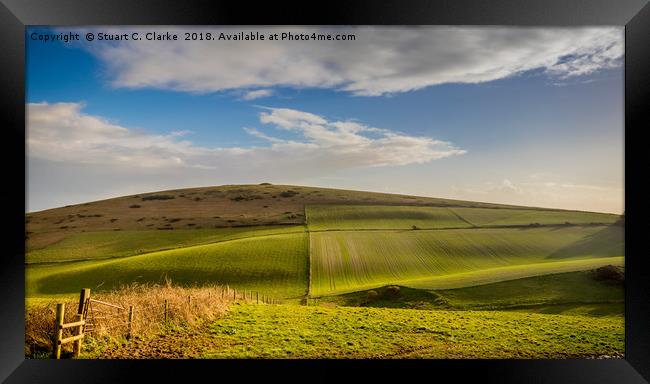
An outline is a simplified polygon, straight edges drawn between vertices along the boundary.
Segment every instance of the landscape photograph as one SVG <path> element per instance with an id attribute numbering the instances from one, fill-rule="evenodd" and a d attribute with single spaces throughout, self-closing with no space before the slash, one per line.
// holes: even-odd
<path id="1" fill-rule="evenodd" d="M 26 29 L 26 66 L 25 359 L 623 359 L 625 348 L 625 240 L 623 84 L 624 30 L 620 27 L 541 28 L 489 27 L 213 27 L 30 27 Z"/>

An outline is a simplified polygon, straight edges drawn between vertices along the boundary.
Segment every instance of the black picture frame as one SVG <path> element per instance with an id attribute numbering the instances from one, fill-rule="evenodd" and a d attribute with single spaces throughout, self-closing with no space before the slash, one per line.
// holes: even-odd
<path id="1" fill-rule="evenodd" d="M 226 380 L 226 373 L 235 374 L 240 380 L 256 374 L 286 378 L 313 375 L 320 379 L 349 380 L 349 374 L 385 376 L 406 379 L 424 375 L 432 380 L 476 381 L 506 383 L 643 383 L 650 379 L 650 269 L 642 246 L 645 206 L 641 198 L 644 167 L 642 134 L 648 126 L 647 117 L 650 104 L 650 6 L 646 0 L 553 0 L 446 1 L 414 0 L 298 2 L 225 1 L 115 0 L 1 0 L 0 9 L 0 85 L 4 147 L 1 153 L 4 172 L 2 198 L 8 224 L 3 232 L 4 250 L 0 281 L 1 321 L 0 330 L 0 378 L 9 383 L 30 382 L 130 382 L 146 373 L 151 381 L 188 381 L 188 374 L 205 374 L 208 380 Z M 483 25 L 548 26 L 614 25 L 625 26 L 625 197 L 627 228 L 625 232 L 626 278 L 625 325 L 626 337 L 625 358 L 610 360 L 515 360 L 323 361 L 223 360 L 196 361 L 178 360 L 105 360 L 24 360 L 24 222 L 26 190 L 26 168 L 21 168 L 21 156 L 25 161 L 25 25 L 120 25 L 308 25 Z"/>

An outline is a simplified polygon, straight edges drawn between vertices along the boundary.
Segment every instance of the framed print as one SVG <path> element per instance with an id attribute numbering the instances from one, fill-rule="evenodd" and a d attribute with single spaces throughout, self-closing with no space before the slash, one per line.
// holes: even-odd
<path id="1" fill-rule="evenodd" d="M 3 376 L 8 382 L 75 381 L 130 381 L 139 373 L 177 382 L 191 372 L 284 373 L 297 368 L 335 378 L 345 372 L 401 378 L 407 372 L 489 382 L 646 382 L 650 376 L 648 269 L 641 246 L 641 157 L 648 97 L 650 8 L 644 1 L 608 2 L 352 2 L 256 4 L 190 2 L 4 1 L 1 11 L 3 59 L 3 121 L 8 137 L 5 159 L 8 252 L 3 270 Z"/>

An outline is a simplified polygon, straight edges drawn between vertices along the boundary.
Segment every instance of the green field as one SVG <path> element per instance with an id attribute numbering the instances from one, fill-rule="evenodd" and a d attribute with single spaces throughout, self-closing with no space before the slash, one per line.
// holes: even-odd
<path id="1" fill-rule="evenodd" d="M 460 273 L 425 278 L 405 281 L 403 283 L 411 287 L 425 289 L 452 289 L 498 282 L 534 276 L 589 270 L 608 265 L 620 266 L 624 266 L 624 257 L 605 257 L 559 261 L 549 261 L 538 263 L 533 263 L 500 267 Z"/>
<path id="2" fill-rule="evenodd" d="M 390 284 L 406 283 L 421 288 L 450 288 L 542 274 L 592 268 L 607 263 L 622 264 L 623 246 L 623 230 L 618 228 L 618 247 L 611 247 L 608 254 L 603 254 L 600 248 L 581 247 L 576 249 L 570 247 L 576 243 L 596 238 L 604 232 L 611 237 L 610 229 L 606 227 L 588 226 L 590 227 L 538 228 L 460 229 L 456 230 L 359 232 L 351 231 L 310 233 L 312 272 L 310 293 L 315 296 L 365 289 Z M 564 254 L 560 263 L 555 256 L 559 253 Z M 563 253 L 569 248 L 573 251 L 569 254 Z M 575 259 L 596 259 L 580 261 Z M 602 260 L 597 257 L 609 257 Z"/>
<path id="3" fill-rule="evenodd" d="M 27 266 L 27 297 L 34 297 L 53 294 L 76 293 L 82 287 L 108 290 L 130 282 L 160 282 L 166 277 L 177 283 L 188 285 L 206 283 L 228 284 L 239 289 L 255 290 L 274 297 L 299 298 L 306 293 L 307 279 L 307 234 L 294 234 L 269 235 L 196 246 L 110 260 L 93 261 Z"/>
<path id="4" fill-rule="evenodd" d="M 214 358 L 484 358 L 575 358 L 604 355 L 624 354 L 624 321 L 622 317 L 605 317 L 571 316 L 489 311 L 425 311 L 405 309 L 344 307 L 266 306 L 248 305 L 236 308 L 230 315 L 212 324 L 206 345 L 202 348 L 201 357 Z"/>
<path id="5" fill-rule="evenodd" d="M 596 280 L 593 271 L 580 271 L 576 272 L 555 274 L 513 280 L 491 284 L 448 290 L 442 290 L 435 292 L 452 306 L 459 309 L 505 309 L 510 308 L 555 305 L 582 304 L 624 304 L 624 290 L 622 284 L 614 284 Z"/>
<path id="6" fill-rule="evenodd" d="M 470 225 L 457 216 L 449 208 L 439 207 L 388 206 L 387 206 L 330 205 L 332 206 L 309 206 L 305 208 L 309 230 L 339 230 L 344 229 L 348 230 L 379 229 L 411 229 L 413 225 L 422 228 L 470 227 Z"/>
<path id="7" fill-rule="evenodd" d="M 79 232 L 44 248 L 28 250 L 26 257 L 26 263 L 32 263 L 71 261 L 113 258 L 130 256 L 162 250 L 243 238 L 275 234 L 304 232 L 304 226 L 284 226 L 264 227 L 256 227 L 222 228 L 185 230 L 114 231 Z"/>

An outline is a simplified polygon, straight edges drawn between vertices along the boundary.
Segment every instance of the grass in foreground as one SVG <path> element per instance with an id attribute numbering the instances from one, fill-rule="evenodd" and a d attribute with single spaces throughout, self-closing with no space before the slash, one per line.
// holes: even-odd
<path id="1" fill-rule="evenodd" d="M 210 344 L 202 348 L 202 357 L 213 358 L 576 358 L 604 355 L 622 355 L 624 351 L 624 320 L 619 317 L 594 318 L 590 317 L 482 311 L 423 311 L 404 309 L 338 307 L 332 308 L 283 305 L 275 306 L 244 305 L 235 307 L 229 315 L 214 322 L 210 329 Z"/>
<path id="2" fill-rule="evenodd" d="M 58 263 L 54 265 L 30 265 L 26 267 L 27 289 L 27 297 L 34 297 L 70 293 L 77 293 L 80 287 L 90 287 L 93 291 L 111 290 L 130 283 L 163 282 L 167 277 L 178 284 L 190 286 L 196 284 L 212 284 L 216 282 L 240 289 L 254 290 L 276 298 L 298 298 L 306 293 L 308 256 L 306 233 L 265 236 L 221 242 L 213 244 L 190 247 L 110 260 L 67 263 Z"/>
<path id="3" fill-rule="evenodd" d="M 310 233 L 310 242 L 312 261 L 312 278 L 310 294 L 316 296 L 366 289 L 391 284 L 400 284 L 429 289 L 455 288 L 544 274 L 589 269 L 609 263 L 621 264 L 624 252 L 623 241 L 623 231 L 622 227 L 589 226 L 587 227 L 468 229 L 423 231 L 395 231 L 361 232 L 351 231 Z M 606 232 L 611 245 L 605 254 L 595 239 Z M 584 246 L 575 247 L 580 241 Z M 560 252 L 563 258 L 555 257 Z"/>
<path id="4" fill-rule="evenodd" d="M 203 327 L 170 329 L 156 337 L 96 351 L 82 356 L 92 358 L 301 358 L 313 359 L 328 358 L 362 359 L 369 358 L 437 358 L 452 359 L 475 358 L 583 358 L 605 356 L 622 357 L 624 352 L 624 320 L 620 317 L 595 318 L 591 317 L 484 311 L 424 311 L 405 309 L 338 307 L 333 308 L 289 305 L 263 305 L 245 304 L 232 306 L 227 315 Z"/>

